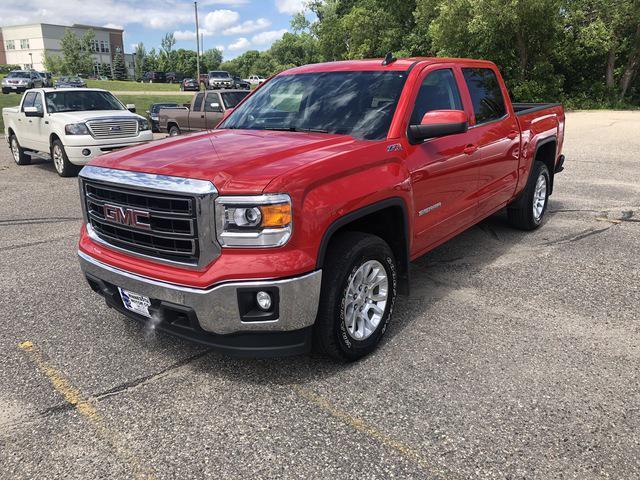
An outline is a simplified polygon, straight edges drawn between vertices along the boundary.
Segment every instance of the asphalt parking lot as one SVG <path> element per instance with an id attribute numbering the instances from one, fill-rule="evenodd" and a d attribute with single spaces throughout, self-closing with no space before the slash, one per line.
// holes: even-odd
<path id="1" fill-rule="evenodd" d="M 16 167 L 4 143 L 0 152 L 0 478 L 481 478 L 639 478 L 640 472 L 640 112 L 580 112 L 567 114 L 566 169 L 557 179 L 546 224 L 533 234 L 511 230 L 500 213 L 413 263 L 412 295 L 399 298 L 394 318 L 380 350 L 362 361 L 347 366 L 310 356 L 271 360 L 237 360 L 152 331 L 108 309 L 83 281 L 76 258 L 76 241 L 81 222 L 76 179 L 59 179 L 50 163 L 39 161 L 30 166 Z"/>

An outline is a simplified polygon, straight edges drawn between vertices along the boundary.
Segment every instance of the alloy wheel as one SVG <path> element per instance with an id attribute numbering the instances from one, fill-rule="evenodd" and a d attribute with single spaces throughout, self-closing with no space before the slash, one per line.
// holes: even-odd
<path id="1" fill-rule="evenodd" d="M 350 277 L 344 307 L 344 322 L 348 333 L 353 339 L 361 341 L 367 339 L 375 331 L 383 317 L 389 293 L 389 281 L 384 266 L 378 260 L 370 260 L 363 263 Z"/>

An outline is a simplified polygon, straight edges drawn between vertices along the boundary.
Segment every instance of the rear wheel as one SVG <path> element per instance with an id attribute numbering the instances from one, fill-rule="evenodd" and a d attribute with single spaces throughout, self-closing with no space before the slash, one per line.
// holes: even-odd
<path id="1" fill-rule="evenodd" d="M 21 166 L 30 164 L 31 160 L 30 155 L 26 154 L 24 150 L 20 146 L 16 136 L 13 133 L 10 137 L 10 146 L 14 160 L 16 164 Z"/>
<path id="2" fill-rule="evenodd" d="M 524 230 L 533 230 L 537 228 L 542 224 L 547 208 L 550 189 L 550 175 L 546 164 L 535 160 L 532 173 L 524 190 L 519 198 L 507 208 L 508 219 L 512 226 Z"/>
<path id="3" fill-rule="evenodd" d="M 169 129 L 168 134 L 169 132 L 169 136 L 176 136 L 180 135 L 181 132 L 178 126 L 176 125 L 172 125 Z"/>
<path id="4" fill-rule="evenodd" d="M 341 361 L 353 361 L 365 356 L 375 349 L 385 332 L 392 313 L 397 293 L 397 269 L 392 251 L 382 239 L 373 235 L 357 232 L 346 232 L 333 240 L 331 246 L 327 252 L 327 260 L 324 268 L 319 311 L 314 330 L 314 343 L 316 350 Z"/>
<path id="5" fill-rule="evenodd" d="M 62 177 L 69 177 L 76 176 L 80 170 L 81 167 L 71 163 L 68 158 L 63 145 L 59 139 L 55 139 L 52 143 L 51 148 L 51 157 L 58 175 Z"/>

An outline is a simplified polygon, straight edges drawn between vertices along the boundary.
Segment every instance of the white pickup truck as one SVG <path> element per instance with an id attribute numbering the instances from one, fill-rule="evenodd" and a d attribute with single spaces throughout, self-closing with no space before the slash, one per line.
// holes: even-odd
<path id="1" fill-rule="evenodd" d="M 5 137 L 9 144 L 15 161 L 19 166 L 31 163 L 31 153 L 49 154 L 59 175 L 64 177 L 76 175 L 82 166 L 94 157 L 113 150 L 150 141 L 153 137 L 148 121 L 135 113 L 135 105 L 124 105 L 111 93 L 102 89 L 71 88 L 65 89 L 40 88 L 28 90 L 24 95 L 18 107 L 3 108 L 2 112 L 5 128 Z"/>
<path id="2" fill-rule="evenodd" d="M 258 85 L 262 84 L 265 80 L 265 79 L 257 75 L 252 75 L 248 78 L 243 80 L 250 83 L 252 85 Z"/>

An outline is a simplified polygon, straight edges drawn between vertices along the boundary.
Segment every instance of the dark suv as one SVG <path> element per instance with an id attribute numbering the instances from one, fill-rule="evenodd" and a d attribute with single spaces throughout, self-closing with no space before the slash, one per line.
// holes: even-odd
<path id="1" fill-rule="evenodd" d="M 144 83 L 166 83 L 167 79 L 165 72 L 153 71 L 149 71 L 144 74 L 142 81 Z"/>

